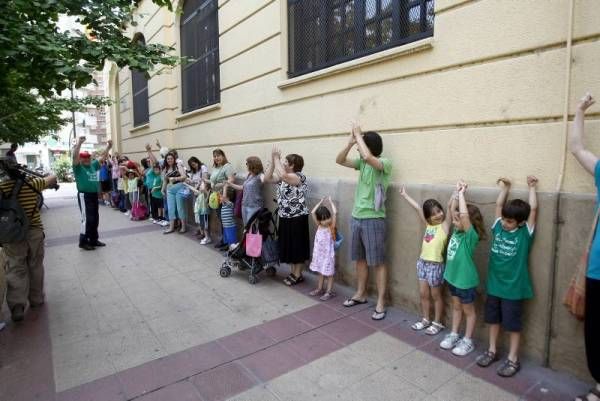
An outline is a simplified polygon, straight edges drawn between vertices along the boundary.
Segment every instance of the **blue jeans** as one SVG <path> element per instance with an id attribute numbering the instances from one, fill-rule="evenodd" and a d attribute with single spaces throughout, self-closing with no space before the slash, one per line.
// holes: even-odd
<path id="1" fill-rule="evenodd" d="M 185 198 L 176 195 L 184 187 L 183 183 L 177 183 L 167 188 L 167 195 L 168 215 L 169 221 L 175 221 L 178 217 L 185 220 Z"/>

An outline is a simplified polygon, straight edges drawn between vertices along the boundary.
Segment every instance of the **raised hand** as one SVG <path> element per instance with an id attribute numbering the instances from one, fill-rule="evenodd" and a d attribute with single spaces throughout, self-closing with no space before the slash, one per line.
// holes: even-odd
<path id="1" fill-rule="evenodd" d="M 402 185 L 399 191 L 400 195 L 404 197 L 408 196 L 407 195 L 406 189 L 405 185 Z"/>
<path id="2" fill-rule="evenodd" d="M 585 96 L 580 99 L 577 106 L 578 109 L 584 112 L 591 106 L 595 103 L 595 100 L 589 92 L 585 94 Z"/>
<path id="3" fill-rule="evenodd" d="M 527 176 L 527 183 L 530 188 L 533 187 L 534 187 L 537 185 L 538 181 L 537 177 L 530 175 L 531 176 Z"/>
<path id="4" fill-rule="evenodd" d="M 82 136 L 78 138 L 78 143 L 81 145 L 82 144 L 86 141 L 86 137 L 84 136 Z"/>
<path id="5" fill-rule="evenodd" d="M 146 143 L 145 146 L 145 150 L 147 151 L 151 151 L 151 145 L 148 143 Z"/>
<path id="6" fill-rule="evenodd" d="M 511 187 L 511 181 L 507 178 L 503 177 L 499 177 L 497 181 L 497 185 L 501 187 L 502 189 Z"/>

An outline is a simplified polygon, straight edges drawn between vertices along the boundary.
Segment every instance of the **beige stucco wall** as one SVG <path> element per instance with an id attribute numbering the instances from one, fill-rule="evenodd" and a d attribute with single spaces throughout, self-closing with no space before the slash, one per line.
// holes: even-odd
<path id="1" fill-rule="evenodd" d="M 345 142 L 350 122 L 355 119 L 366 129 L 378 130 L 384 137 L 384 155 L 394 160 L 393 182 L 431 186 L 441 197 L 444 187 L 463 177 L 473 187 L 491 187 L 499 175 L 512 178 L 517 188 L 525 188 L 525 175 L 534 174 L 540 178 L 540 190 L 549 197 L 542 205 L 539 229 L 533 254 L 535 261 L 537 295 L 531 310 L 541 314 L 551 285 L 543 275 L 552 270 L 553 230 L 559 230 L 559 239 L 586 226 L 583 214 L 560 226 L 553 224 L 557 181 L 561 172 L 565 130 L 563 118 L 566 101 L 571 118 L 577 100 L 587 89 L 600 97 L 600 8 L 595 0 L 575 0 L 570 82 L 567 86 L 567 37 L 570 0 L 507 1 L 503 0 L 436 0 L 436 15 L 433 39 L 424 40 L 419 50 L 375 60 L 364 66 L 360 60 L 349 62 L 347 71 L 318 75 L 311 80 L 287 86 L 286 0 L 219 0 L 221 102 L 217 108 L 181 117 L 180 69 L 164 70 L 149 81 L 150 124 L 132 131 L 130 72 L 126 69 L 119 71 L 120 149 L 133 157 L 142 158 L 144 144 L 159 139 L 167 146 L 179 149 L 183 159 L 193 155 L 209 163 L 212 149 L 222 147 L 238 172 L 243 172 L 245 157 L 252 154 L 267 160 L 273 142 L 287 152 L 301 153 L 305 159 L 305 173 L 319 182 L 335 182 L 344 203 L 351 203 L 352 193 L 336 180 L 356 180 L 355 173 L 334 164 L 335 155 Z M 158 9 L 148 0 L 139 5 L 140 23 L 130 34 L 142 31 L 148 43 L 165 43 L 179 48 L 179 23 L 177 14 Z M 394 200 L 391 213 L 392 229 L 392 241 L 403 244 L 390 257 L 394 264 L 405 266 L 404 276 L 409 277 L 418 248 L 419 229 L 402 204 Z M 568 154 L 562 191 L 567 198 L 574 193 L 592 194 L 593 181 Z M 572 352 L 551 352 L 551 364 L 585 376 L 580 340 Z M 586 142 L 593 151 L 600 154 L 600 105 L 594 105 L 588 114 Z M 416 287 L 403 285 L 395 272 L 392 277 L 392 300 L 417 308 Z M 526 337 L 534 359 L 543 360 L 544 345 L 535 341 L 536 336 L 550 335 L 546 328 L 547 320 L 536 320 Z M 557 277 L 563 282 L 570 273 L 568 258 L 581 251 L 576 244 L 561 254 Z M 561 333 L 565 313 L 556 310 L 555 329 Z M 569 346 L 561 336 L 552 332 L 555 349 Z M 340 274 L 351 279 L 351 269 Z M 564 335 L 571 337 L 572 332 L 565 328 Z M 561 209 L 566 217 L 573 211 Z M 493 195 L 480 194 L 489 201 Z"/>

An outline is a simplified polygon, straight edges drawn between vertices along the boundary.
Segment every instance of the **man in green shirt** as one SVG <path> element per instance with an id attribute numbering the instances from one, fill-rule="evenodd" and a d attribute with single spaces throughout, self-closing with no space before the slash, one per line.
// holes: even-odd
<path id="1" fill-rule="evenodd" d="M 385 302 L 385 296 L 387 284 L 387 269 L 385 263 L 385 241 L 386 237 L 385 208 L 385 196 L 390 180 L 392 165 L 390 160 L 380 157 L 383 149 L 383 144 L 380 135 L 372 131 L 363 134 L 357 125 L 353 125 L 348 143 L 337 156 L 336 163 L 359 171 L 359 176 L 355 194 L 354 205 L 352 213 L 352 258 L 356 263 L 358 283 L 356 293 L 344 302 L 344 306 L 349 307 L 366 303 L 367 291 L 368 270 L 369 266 L 375 268 L 378 297 L 376 308 L 372 316 L 372 320 L 382 320 L 386 317 Z M 361 157 L 356 159 L 348 158 L 348 154 L 355 144 Z"/>
<path id="2" fill-rule="evenodd" d="M 82 135 L 77 141 L 72 153 L 73 157 L 73 169 L 78 192 L 78 200 L 81 216 L 81 226 L 79 243 L 79 247 L 85 250 L 93 250 L 97 247 L 105 246 L 106 245 L 98 240 L 98 230 L 99 220 L 98 203 L 99 181 L 99 171 L 101 163 L 107 155 L 113 143 L 109 139 L 107 147 L 98 160 L 92 160 L 90 153 L 86 151 L 80 152 L 81 145 L 84 143 L 86 138 Z"/>
<path id="3" fill-rule="evenodd" d="M 501 189 L 496 202 L 496 220 L 492 227 L 492 237 L 488 267 L 487 294 L 485 309 L 485 322 L 489 324 L 489 349 L 476 359 L 479 366 L 486 367 L 498 359 L 496 346 L 501 326 L 510 333 L 510 349 L 507 358 L 496 372 L 501 376 L 508 377 L 515 375 L 520 369 L 518 355 L 522 326 L 523 300 L 534 297 L 528 267 L 528 258 L 534 236 L 534 230 L 537 213 L 536 178 L 530 175 L 527 179 L 529 190 L 529 204 L 519 198 L 506 202 L 511 182 L 503 177 L 497 181 Z"/>

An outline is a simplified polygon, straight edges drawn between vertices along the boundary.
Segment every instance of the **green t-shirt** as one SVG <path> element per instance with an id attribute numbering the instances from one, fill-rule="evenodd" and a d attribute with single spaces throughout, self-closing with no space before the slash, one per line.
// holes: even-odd
<path id="1" fill-rule="evenodd" d="M 99 173 L 100 165 L 97 160 L 93 160 L 88 167 L 80 163 L 74 166 L 73 168 L 77 189 L 79 192 L 96 193 L 99 191 Z"/>
<path id="2" fill-rule="evenodd" d="M 213 190 L 220 187 L 215 188 L 216 185 L 223 183 L 233 174 L 233 167 L 231 163 L 227 163 L 220 167 L 215 167 L 210 175 L 210 179 Z"/>
<path id="3" fill-rule="evenodd" d="M 467 231 L 454 231 L 448 243 L 446 267 L 444 274 L 444 279 L 453 286 L 460 289 L 470 289 L 479 286 L 479 277 L 477 269 L 473 260 L 473 254 L 479 241 L 479 237 L 472 225 Z"/>
<path id="4" fill-rule="evenodd" d="M 352 216 L 358 219 L 381 218 L 385 218 L 385 205 L 378 211 L 375 210 L 375 187 L 380 182 L 382 183 L 386 192 L 389 185 L 392 167 L 391 160 L 384 158 L 378 158 L 384 167 L 382 171 L 376 169 L 361 158 L 354 160 L 354 168 L 359 171 L 359 177 L 355 193 L 354 206 L 352 212 Z"/>
<path id="5" fill-rule="evenodd" d="M 161 199 L 163 198 L 162 189 L 163 182 L 161 176 L 156 174 L 152 173 L 153 178 L 150 184 L 151 192 L 151 196 L 154 198 Z"/>
<path id="6" fill-rule="evenodd" d="M 533 297 L 533 291 L 528 268 L 528 256 L 534 236 L 533 228 L 529 228 L 527 224 L 519 227 L 513 231 L 507 231 L 502 228 L 501 219 L 497 219 L 492 228 L 492 237 L 488 267 L 487 293 L 491 295 L 502 298 L 513 300 L 528 299 Z"/>

